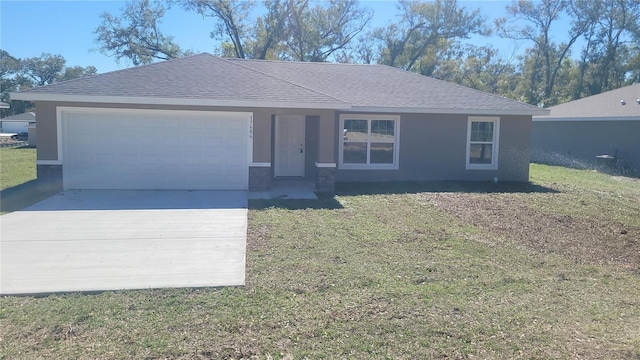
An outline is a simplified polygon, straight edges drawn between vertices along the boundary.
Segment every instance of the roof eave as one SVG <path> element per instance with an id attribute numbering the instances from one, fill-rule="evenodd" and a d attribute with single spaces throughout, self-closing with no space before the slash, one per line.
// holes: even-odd
<path id="1" fill-rule="evenodd" d="M 285 101 L 253 100 L 234 100 L 179 98 L 111 96 L 80 95 L 26 92 L 16 92 L 10 94 L 12 100 L 39 101 L 86 103 L 106 103 L 146 105 L 204 106 L 227 107 L 243 107 L 247 108 L 266 107 L 297 109 L 326 109 L 353 112 L 391 113 L 416 113 L 449 114 L 490 115 L 519 115 L 542 116 L 551 114 L 549 110 L 542 108 L 520 109 L 461 109 L 439 108 L 403 107 L 363 106 L 353 106 L 344 102 L 307 102 Z"/>
<path id="2" fill-rule="evenodd" d="M 577 116 L 554 117 L 548 116 L 534 116 L 532 121 L 539 122 L 558 122 L 565 121 L 569 122 L 586 121 L 640 121 L 640 115 L 636 116 L 599 116 L 595 117 Z"/>
<path id="3" fill-rule="evenodd" d="M 12 100 L 37 101 L 64 102 L 87 103 L 106 103 L 125 104 L 150 105 L 202 106 L 229 107 L 246 107 L 250 108 L 263 107 L 271 107 L 297 109 L 321 109 L 344 110 L 352 109 L 349 103 L 338 102 L 307 102 L 285 101 L 251 100 L 234 100 L 179 98 L 143 97 L 109 96 L 77 95 L 44 93 L 17 92 L 10 94 Z"/>
<path id="4" fill-rule="evenodd" d="M 528 115 L 532 116 L 541 115 L 549 115 L 550 111 L 547 109 L 542 108 L 522 109 L 472 109 L 474 108 L 464 109 L 436 108 L 397 107 L 384 107 L 362 106 L 352 106 L 347 112 L 361 112 L 384 113 L 413 113 L 436 114 L 454 114 L 477 115 Z"/>

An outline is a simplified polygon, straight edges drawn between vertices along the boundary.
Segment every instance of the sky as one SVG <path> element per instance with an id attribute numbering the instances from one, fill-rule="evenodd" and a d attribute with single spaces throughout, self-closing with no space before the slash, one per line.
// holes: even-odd
<path id="1" fill-rule="evenodd" d="M 17 58 L 37 57 L 43 53 L 60 54 L 67 60 L 67 66 L 95 66 L 100 73 L 126 68 L 133 66 L 130 62 L 124 59 L 118 64 L 114 58 L 101 54 L 97 49 L 94 32 L 101 22 L 100 15 L 105 11 L 117 16 L 125 5 L 125 1 L 84 0 L 50 1 L 16 0 L 0 0 L 0 48 Z M 178 7 L 174 7 L 165 14 L 160 27 L 165 35 L 171 35 L 182 48 L 197 53 L 214 51 L 218 43 L 209 36 L 213 25 L 212 19 L 203 17 L 194 12 L 187 12 Z M 375 12 L 370 27 L 384 26 L 393 20 L 396 13 L 395 2 L 387 0 L 360 0 L 361 5 L 371 8 Z M 470 9 L 480 8 L 485 17 L 492 19 L 505 14 L 504 7 L 512 2 L 503 0 L 461 0 L 460 4 Z M 480 37 L 474 37 L 468 41 L 480 46 L 490 44 L 500 49 L 503 57 L 509 57 L 525 48 L 528 44 L 507 39 Z"/>

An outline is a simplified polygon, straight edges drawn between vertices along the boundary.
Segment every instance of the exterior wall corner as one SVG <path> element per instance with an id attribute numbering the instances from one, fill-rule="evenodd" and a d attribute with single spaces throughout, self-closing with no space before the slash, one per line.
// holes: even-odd
<path id="1" fill-rule="evenodd" d="M 317 192 L 322 193 L 335 194 L 335 181 L 336 167 L 325 167 L 317 166 L 316 182 L 315 186 Z"/>
<path id="2" fill-rule="evenodd" d="M 261 166 L 249 166 L 249 191 L 267 191 L 271 188 L 272 171 L 271 167 Z"/>
<path id="3" fill-rule="evenodd" d="M 39 190 L 46 191 L 62 191 L 64 187 L 63 184 L 63 172 L 62 165 L 37 165 L 36 169 L 37 171 L 37 185 Z"/>

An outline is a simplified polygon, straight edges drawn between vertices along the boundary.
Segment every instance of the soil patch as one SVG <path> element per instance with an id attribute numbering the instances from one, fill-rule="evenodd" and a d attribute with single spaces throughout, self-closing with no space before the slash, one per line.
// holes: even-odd
<path id="1" fill-rule="evenodd" d="M 421 199 L 438 207 L 466 222 L 489 232 L 500 238 L 511 240 L 536 252 L 557 254 L 581 264 L 617 264 L 635 271 L 640 270 L 640 228 L 632 227 L 616 222 L 599 218 L 552 214 L 546 213 L 529 205 L 529 201 L 513 194 L 473 194 L 451 193 L 424 193 L 418 195 Z"/>
<path id="2" fill-rule="evenodd" d="M 0 136 L 0 147 L 18 146 L 22 144 L 26 144 L 27 143 L 23 140 L 12 139 L 12 137 L 10 136 Z"/>

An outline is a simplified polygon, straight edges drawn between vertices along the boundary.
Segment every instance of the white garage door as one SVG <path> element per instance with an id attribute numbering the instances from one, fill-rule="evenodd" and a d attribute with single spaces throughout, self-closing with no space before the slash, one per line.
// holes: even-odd
<path id="1" fill-rule="evenodd" d="M 252 113 L 188 111 L 99 109 L 72 109 L 60 110 L 63 174 L 64 189 L 184 189 L 207 190 L 246 190 L 248 186 L 248 165 L 251 143 L 249 139 Z"/>

